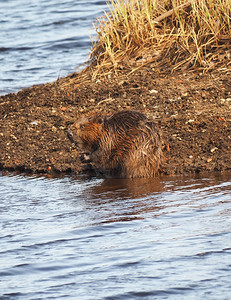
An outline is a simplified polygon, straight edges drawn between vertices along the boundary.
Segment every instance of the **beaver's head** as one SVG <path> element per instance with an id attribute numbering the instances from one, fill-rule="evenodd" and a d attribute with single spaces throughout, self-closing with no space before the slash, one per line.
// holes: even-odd
<path id="1" fill-rule="evenodd" d="M 104 119 L 98 115 L 94 115 L 96 116 L 85 116 L 81 117 L 78 121 L 71 125 L 68 131 L 68 137 L 70 140 L 72 142 L 79 148 L 83 151 L 92 153 L 93 152 L 98 148 L 99 142 L 100 137 L 101 139 L 104 120 Z"/>

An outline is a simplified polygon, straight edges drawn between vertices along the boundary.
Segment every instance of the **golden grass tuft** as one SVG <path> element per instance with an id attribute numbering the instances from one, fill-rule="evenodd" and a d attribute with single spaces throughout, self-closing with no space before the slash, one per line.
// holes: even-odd
<path id="1" fill-rule="evenodd" d="M 173 69 L 198 67 L 207 70 L 225 67 L 230 69 L 231 63 L 231 0 L 193 0 L 189 1 L 183 0 L 131 0 L 127 1 L 119 0 L 111 0 L 108 2 L 109 12 L 105 12 L 103 16 L 97 20 L 95 27 L 98 37 L 92 48 L 90 58 L 91 63 L 96 65 L 96 74 L 101 73 L 105 74 L 113 70 L 116 72 L 122 68 L 127 68 L 132 72 L 141 66 L 151 63 L 155 67 L 163 69 L 168 68 Z"/>

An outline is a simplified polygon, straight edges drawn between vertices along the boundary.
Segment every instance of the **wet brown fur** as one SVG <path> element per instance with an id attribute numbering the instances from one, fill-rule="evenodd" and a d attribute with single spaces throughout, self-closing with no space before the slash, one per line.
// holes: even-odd
<path id="1" fill-rule="evenodd" d="M 158 129 L 155 123 L 147 118 L 144 114 L 134 111 L 124 110 L 109 116 L 101 116 L 97 115 L 89 116 L 84 116 L 71 126 L 69 133 L 70 139 L 85 153 L 89 154 L 89 160 L 96 171 L 106 177 L 132 178 L 141 177 L 152 177 L 157 174 L 161 165 L 163 158 L 161 137 Z"/>

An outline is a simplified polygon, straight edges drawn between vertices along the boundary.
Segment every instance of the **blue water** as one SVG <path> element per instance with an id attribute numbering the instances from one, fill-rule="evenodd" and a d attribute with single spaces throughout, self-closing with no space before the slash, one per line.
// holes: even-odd
<path id="1" fill-rule="evenodd" d="M 176 177 L 170 178 L 156 178 L 148 180 L 108 180 L 64 177 L 56 178 L 13 176 L 0 176 L 0 299 L 153 299 L 231 299 L 230 269 L 231 265 L 231 176 L 213 176 L 205 178 Z"/>
<path id="2" fill-rule="evenodd" d="M 6 94 L 10 92 L 15 92 L 24 87 L 28 87 L 35 84 L 55 81 L 58 76 L 63 77 L 70 73 L 74 72 L 78 66 L 86 61 L 91 46 L 90 35 L 94 36 L 95 32 L 92 24 L 98 16 L 102 15 L 102 11 L 107 8 L 105 1 L 95 0 L 67 0 L 63 1 L 45 0 L 34 0 L 30 1 L 12 0 L 8 1 L 0 0 L 0 94 Z"/>
<path id="3" fill-rule="evenodd" d="M 73 177 L 54 178 L 36 177 L 0 173 L 0 300 L 71 299 L 89 300 L 102 299 L 188 299 L 231 299 L 230 269 L 231 265 L 231 174 L 221 175 L 215 174 L 205 177 L 176 177 L 156 178 L 148 180 L 104 180 L 95 178 Z M 49 82 L 75 71 L 87 57 L 91 45 L 89 33 L 94 34 L 92 24 L 106 7 L 105 1 L 88 0 L 68 1 L 22 1 L 16 0 L 6 1 L 0 0 L 0 94 L 14 92 L 34 84 Z"/>

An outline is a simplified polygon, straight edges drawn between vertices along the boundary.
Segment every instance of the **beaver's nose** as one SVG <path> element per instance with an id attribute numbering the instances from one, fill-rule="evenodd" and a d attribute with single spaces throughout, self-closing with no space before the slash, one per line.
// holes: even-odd
<path id="1" fill-rule="evenodd" d="M 67 135 L 67 137 L 71 140 L 69 141 L 73 142 L 73 135 L 71 130 L 68 130 Z"/>

